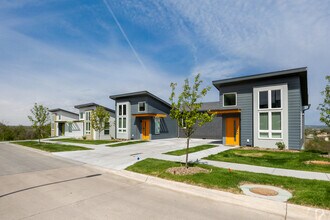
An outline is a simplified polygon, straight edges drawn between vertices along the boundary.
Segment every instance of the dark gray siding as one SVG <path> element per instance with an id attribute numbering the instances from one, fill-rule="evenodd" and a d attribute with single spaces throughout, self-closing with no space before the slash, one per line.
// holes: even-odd
<path id="1" fill-rule="evenodd" d="M 196 126 L 198 127 L 197 128 L 195 132 L 192 136 L 192 138 L 196 138 L 215 139 L 222 139 L 222 117 L 219 115 L 218 115 L 212 120 L 214 121 L 205 124 L 201 127 Z M 179 129 L 179 136 L 181 137 L 185 137 L 184 131 L 181 129 Z"/>
<path id="2" fill-rule="evenodd" d="M 288 85 L 288 114 L 289 144 L 289 148 L 292 149 L 297 149 L 297 150 L 301 149 L 301 133 L 300 135 L 301 127 L 301 115 L 302 104 L 301 99 L 300 84 L 299 79 L 297 76 L 294 81 L 294 79 L 290 80 L 290 82 Z"/>
<path id="3" fill-rule="evenodd" d="M 222 94 L 232 92 L 237 92 L 237 107 L 229 107 L 232 108 L 236 108 L 241 109 L 241 145 L 253 145 L 253 87 L 262 86 L 269 86 L 279 84 L 288 83 L 288 119 L 289 141 L 289 149 L 301 149 L 300 128 L 301 124 L 300 111 L 302 107 L 301 103 L 300 82 L 298 76 L 284 78 L 268 80 L 258 80 L 238 85 L 224 86 L 220 88 L 220 106 L 224 109 L 222 101 Z M 249 138 L 250 143 L 246 142 Z"/>
<path id="4" fill-rule="evenodd" d="M 165 118 L 161 118 L 161 127 L 160 134 L 155 134 L 155 122 L 153 117 L 143 118 L 139 117 L 137 118 L 132 115 L 131 122 L 131 138 L 136 139 L 141 139 L 141 119 L 150 119 L 150 127 L 151 139 L 155 139 L 170 138 L 177 137 L 177 126 L 176 121 L 170 118 L 169 115 L 170 111 L 170 107 L 155 99 L 151 97 L 147 96 L 136 96 L 134 97 L 118 99 L 115 101 L 120 102 L 130 102 L 131 106 L 131 114 L 155 113 L 158 114 L 165 114 L 168 116 Z M 147 108 L 145 112 L 138 112 L 138 103 L 145 101 L 147 105 Z"/>

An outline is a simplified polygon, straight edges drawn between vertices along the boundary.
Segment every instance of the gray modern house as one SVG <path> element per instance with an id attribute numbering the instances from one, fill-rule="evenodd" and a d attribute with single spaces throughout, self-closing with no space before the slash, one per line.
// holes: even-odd
<path id="1" fill-rule="evenodd" d="M 123 139 L 140 139 L 145 140 L 177 137 L 177 122 L 169 117 L 171 105 L 148 91 L 141 91 L 137 92 L 115 95 L 110 96 L 111 99 L 115 100 L 116 110 L 116 138 Z"/>
<path id="2" fill-rule="evenodd" d="M 309 107 L 308 96 L 307 73 L 307 67 L 266 73 L 213 81 L 213 85 L 219 90 L 219 105 L 210 104 L 210 110 L 220 116 L 222 120 L 218 119 L 222 124 L 222 138 L 223 144 L 229 145 L 254 146 L 272 148 L 276 147 L 276 142 L 283 142 L 287 149 L 302 149 L 304 144 L 304 113 Z M 213 134 L 213 138 L 217 138 L 219 134 Z M 214 133 L 212 124 L 210 132 Z M 207 133 L 207 131 L 202 132 Z"/>

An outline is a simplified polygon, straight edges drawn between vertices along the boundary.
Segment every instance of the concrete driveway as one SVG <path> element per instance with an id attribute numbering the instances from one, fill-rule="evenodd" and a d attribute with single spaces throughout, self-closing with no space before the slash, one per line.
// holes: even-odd
<path id="1" fill-rule="evenodd" d="M 120 170 L 124 169 L 129 166 L 141 160 L 148 158 L 152 158 L 165 159 L 175 161 L 183 161 L 183 157 L 164 155 L 163 153 L 170 151 L 181 149 L 186 147 L 186 140 L 181 138 L 173 138 L 171 139 L 154 140 L 144 143 L 124 146 L 118 147 L 109 147 L 102 145 L 83 145 L 85 146 L 94 148 L 94 150 L 86 151 L 60 152 L 54 153 L 52 154 L 89 164 L 96 165 L 102 167 Z M 203 144 L 217 144 L 218 146 L 216 148 L 192 154 L 190 154 L 190 158 L 193 160 L 199 159 L 210 154 L 215 154 L 230 148 L 219 144 L 217 140 L 192 139 L 190 143 L 191 147 Z"/>
<path id="2" fill-rule="evenodd" d="M 43 154 L 35 152 L 27 148 L 0 143 L 0 168 L 2 172 L 0 178 L 0 219 L 101 219 L 219 219 L 283 219 L 282 215 L 277 215 L 244 207 L 239 207 L 239 212 L 236 211 L 238 207 L 232 204 L 222 203 L 209 199 L 168 189 L 122 177 L 79 163 L 55 157 L 49 154 Z"/>

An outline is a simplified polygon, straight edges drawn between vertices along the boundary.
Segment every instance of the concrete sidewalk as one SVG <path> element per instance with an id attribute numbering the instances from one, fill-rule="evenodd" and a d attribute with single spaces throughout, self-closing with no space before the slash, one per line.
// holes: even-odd
<path id="1" fill-rule="evenodd" d="M 210 165 L 222 168 L 229 168 L 235 170 L 252 172 L 257 173 L 269 174 L 274 175 L 282 176 L 299 178 L 304 179 L 312 179 L 319 180 L 330 181 L 330 174 L 318 172 L 301 171 L 295 170 L 277 168 L 267 167 L 249 165 L 243 164 L 224 162 L 218 161 L 204 160 L 200 160 L 199 163 L 207 164 Z"/>

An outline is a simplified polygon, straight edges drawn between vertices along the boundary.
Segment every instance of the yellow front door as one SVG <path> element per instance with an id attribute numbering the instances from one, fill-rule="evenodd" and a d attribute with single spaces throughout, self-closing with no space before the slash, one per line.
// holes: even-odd
<path id="1" fill-rule="evenodd" d="M 150 138 L 150 120 L 142 120 L 142 140 L 149 140 Z"/>
<path id="2" fill-rule="evenodd" d="M 226 118 L 226 135 L 225 139 L 226 145 L 239 145 L 240 141 L 240 132 L 239 119 L 238 117 L 236 118 Z"/>

